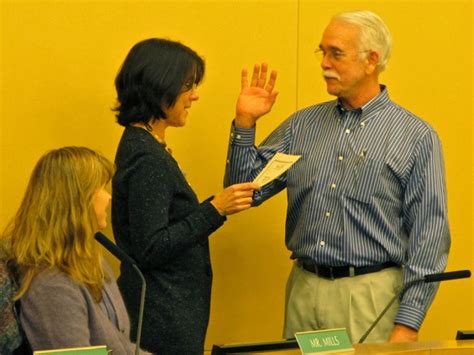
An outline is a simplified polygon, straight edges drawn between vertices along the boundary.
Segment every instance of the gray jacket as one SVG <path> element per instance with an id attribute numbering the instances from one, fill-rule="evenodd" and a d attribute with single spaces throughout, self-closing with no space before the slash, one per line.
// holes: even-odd
<path id="1" fill-rule="evenodd" d="M 21 300 L 21 312 L 20 316 L 21 324 L 24 330 L 33 350 L 40 350 L 98 345 L 105 345 L 112 350 L 114 355 L 134 354 L 134 345 L 129 340 L 130 326 L 128 316 L 116 283 L 108 266 L 107 271 L 110 275 L 111 281 L 106 284 L 104 290 L 104 298 L 108 297 L 110 309 L 114 310 L 111 321 L 104 310 L 104 305 L 95 303 L 90 293 L 86 287 L 75 282 L 65 274 L 55 269 L 43 271 L 34 278 L 29 288 Z"/>

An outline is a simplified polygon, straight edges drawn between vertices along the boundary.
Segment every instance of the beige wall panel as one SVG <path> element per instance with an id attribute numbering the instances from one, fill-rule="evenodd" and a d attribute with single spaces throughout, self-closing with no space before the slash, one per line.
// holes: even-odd
<path id="1" fill-rule="evenodd" d="M 199 88 L 200 100 L 193 104 L 186 128 L 169 130 L 167 140 L 188 179 L 201 200 L 221 190 L 229 130 L 240 85 L 240 69 L 267 60 L 280 71 L 277 87 L 281 92 L 273 111 L 259 126 L 259 141 L 284 117 L 295 108 L 296 80 L 296 29 L 297 9 L 295 1 L 51 1 L 1 1 L 2 28 L 1 47 L 2 55 L 1 178 L 1 205 L 0 226 L 4 226 L 17 208 L 34 164 L 46 150 L 66 145 L 85 145 L 101 151 L 112 160 L 121 132 L 111 111 L 115 98 L 113 81 L 119 67 L 132 45 L 140 40 L 151 37 L 164 37 L 181 41 L 194 49 L 206 59 L 207 71 L 203 84 Z M 231 216 L 225 226 L 211 237 L 211 251 L 215 273 L 211 317 L 206 348 L 217 343 L 279 338 L 281 333 L 284 282 L 290 265 L 283 240 L 285 199 L 282 195 L 258 209 L 236 216 Z M 113 236 L 109 228 L 106 234 Z"/>

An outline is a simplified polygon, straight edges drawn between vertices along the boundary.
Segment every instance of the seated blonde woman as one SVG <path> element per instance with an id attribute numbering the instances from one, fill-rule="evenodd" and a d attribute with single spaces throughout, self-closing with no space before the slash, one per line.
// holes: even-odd
<path id="1" fill-rule="evenodd" d="M 102 257 L 101 248 L 94 238 L 94 234 L 107 226 L 107 210 L 111 197 L 105 188 L 114 173 L 114 164 L 98 153 L 85 147 L 66 147 L 48 152 L 39 160 L 34 169 L 19 209 L 3 236 L 8 242 L 10 250 L 9 264 L 16 267 L 19 277 L 19 288 L 15 298 L 21 301 L 20 321 L 33 350 L 105 345 L 116 354 L 133 354 L 135 346 L 129 340 L 129 318 L 111 270 Z"/>

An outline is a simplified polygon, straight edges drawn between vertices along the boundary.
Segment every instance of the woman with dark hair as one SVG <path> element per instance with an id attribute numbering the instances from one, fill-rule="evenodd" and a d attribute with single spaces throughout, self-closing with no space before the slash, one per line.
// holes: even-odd
<path id="1" fill-rule="evenodd" d="M 138 43 L 131 49 L 116 78 L 116 88 L 118 97 L 117 122 L 125 127 L 115 158 L 117 170 L 113 180 L 112 220 L 114 233 L 118 245 L 138 262 L 146 277 L 147 285 L 142 342 L 142 348 L 160 354 L 202 354 L 209 317 L 212 274 L 209 252 L 208 236 L 223 224 L 228 215 L 250 208 L 254 191 L 259 186 L 253 183 L 236 184 L 200 203 L 165 144 L 165 130 L 169 127 L 181 127 L 185 125 L 189 107 L 199 98 L 196 88 L 203 78 L 205 68 L 203 60 L 191 49 L 177 42 L 161 39 L 149 39 Z M 136 338 L 137 317 L 139 310 L 140 281 L 136 277 L 135 271 L 123 263 L 118 282 L 132 321 L 132 339 Z"/>

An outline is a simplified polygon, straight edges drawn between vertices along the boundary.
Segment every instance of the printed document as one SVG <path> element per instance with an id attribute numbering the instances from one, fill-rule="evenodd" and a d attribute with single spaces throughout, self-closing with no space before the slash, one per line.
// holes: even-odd
<path id="1" fill-rule="evenodd" d="M 282 153 L 276 153 L 273 157 L 263 169 L 253 182 L 257 183 L 261 187 L 269 183 L 281 175 L 289 169 L 301 156 L 299 155 L 290 155 Z"/>

